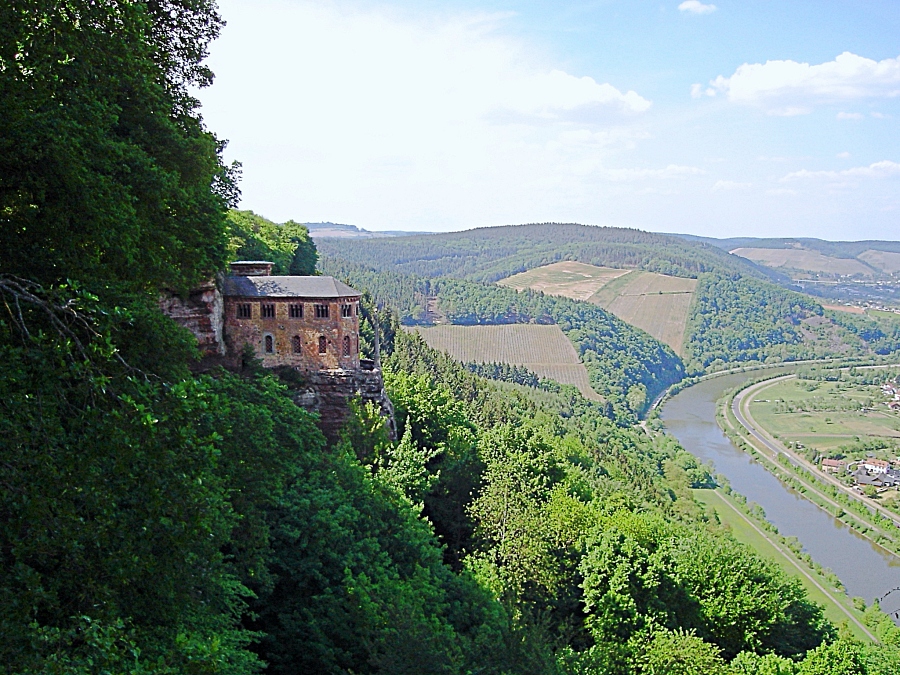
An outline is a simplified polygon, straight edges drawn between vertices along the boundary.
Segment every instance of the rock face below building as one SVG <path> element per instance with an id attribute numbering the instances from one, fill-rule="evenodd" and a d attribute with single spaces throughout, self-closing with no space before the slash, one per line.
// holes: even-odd
<path id="1" fill-rule="evenodd" d="M 159 300 L 162 311 L 196 336 L 202 357 L 195 370 L 204 371 L 220 366 L 235 371 L 242 370 L 245 345 L 249 345 L 264 367 L 294 371 L 299 384 L 293 395 L 296 404 L 320 416 L 319 426 L 330 442 L 335 442 L 350 413 L 349 401 L 355 398 L 375 404 L 385 418 L 391 438 L 397 440 L 392 406 L 385 392 L 382 374 L 371 361 L 360 360 L 358 349 L 359 315 L 358 309 L 359 293 L 328 277 L 274 277 L 269 275 L 271 262 L 245 261 L 234 264 L 236 272 L 253 273 L 256 277 L 231 277 L 209 282 L 191 291 L 186 299 L 170 293 Z M 241 284 L 254 287 L 255 296 L 248 292 L 240 293 Z M 262 304 L 269 306 L 270 316 L 264 316 Z M 239 316 L 240 309 L 248 309 L 245 316 Z M 224 294 L 218 289 L 223 285 L 227 288 Z"/>
<path id="2" fill-rule="evenodd" d="M 163 312 L 183 327 L 191 331 L 197 339 L 199 349 L 204 357 L 222 357 L 226 354 L 223 336 L 224 318 L 224 304 L 223 297 L 216 284 L 215 280 L 211 279 L 206 283 L 192 290 L 186 299 L 174 294 L 164 295 L 160 300 L 160 307 Z"/>
<path id="3" fill-rule="evenodd" d="M 303 373 L 304 385 L 292 394 L 296 404 L 320 416 L 319 426 L 330 442 L 336 441 L 341 428 L 349 416 L 349 401 L 354 398 L 375 404 L 387 421 L 390 437 L 396 441 L 396 431 L 392 405 L 385 392 L 381 370 L 374 369 L 368 370 L 340 370 L 309 372 Z"/>

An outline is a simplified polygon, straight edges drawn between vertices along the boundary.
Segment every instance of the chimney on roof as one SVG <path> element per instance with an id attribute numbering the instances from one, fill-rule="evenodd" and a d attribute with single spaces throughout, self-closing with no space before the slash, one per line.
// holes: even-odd
<path id="1" fill-rule="evenodd" d="M 273 263 L 268 261 L 250 261 L 244 260 L 230 263 L 231 274 L 235 276 L 271 276 Z"/>

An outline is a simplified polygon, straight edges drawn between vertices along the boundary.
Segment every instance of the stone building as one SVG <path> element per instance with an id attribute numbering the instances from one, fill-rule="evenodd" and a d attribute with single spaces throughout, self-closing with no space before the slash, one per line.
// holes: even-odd
<path id="1" fill-rule="evenodd" d="M 319 416 L 319 426 L 329 440 L 335 441 L 349 413 L 348 400 L 355 399 L 375 404 L 384 416 L 391 438 L 396 437 L 392 405 L 385 392 L 381 371 L 371 362 L 359 358 L 360 293 L 332 277 L 316 276 L 271 276 L 272 263 L 265 261 L 240 261 L 231 264 L 231 274 L 194 289 L 186 299 L 170 293 L 160 299 L 161 310 L 196 335 L 203 359 L 198 366 L 201 370 L 218 366 L 239 370 L 242 366 L 245 347 L 250 346 L 265 368 L 292 368 L 302 376 L 291 384 L 293 401 Z"/>
<path id="2" fill-rule="evenodd" d="M 288 366 L 304 371 L 343 370 L 359 370 L 359 292 L 332 277 L 320 276 L 271 276 L 272 263 L 257 261 L 239 261 L 231 264 L 232 274 L 225 278 L 223 286 L 224 306 L 224 337 L 227 352 L 238 355 L 249 343 L 265 367 Z"/>

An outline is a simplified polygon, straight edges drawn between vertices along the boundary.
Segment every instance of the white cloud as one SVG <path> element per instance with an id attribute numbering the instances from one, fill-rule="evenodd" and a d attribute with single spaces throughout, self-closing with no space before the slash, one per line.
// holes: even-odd
<path id="1" fill-rule="evenodd" d="M 873 118 L 880 119 L 890 119 L 891 117 L 892 116 L 879 112 L 872 112 L 871 115 Z"/>
<path id="2" fill-rule="evenodd" d="M 603 175 L 610 180 L 615 181 L 631 181 L 653 179 L 664 179 L 706 174 L 704 170 L 696 167 L 671 164 L 661 169 L 650 169 L 646 168 L 638 169 L 629 168 L 623 169 L 609 169 L 604 171 Z"/>
<path id="3" fill-rule="evenodd" d="M 784 188 L 775 188 L 766 190 L 766 194 L 775 196 L 784 195 L 794 195 L 798 194 L 796 190 Z"/>
<path id="4" fill-rule="evenodd" d="M 836 157 L 843 159 L 848 159 L 851 155 L 851 153 L 847 151 L 844 151 L 837 154 Z"/>
<path id="5" fill-rule="evenodd" d="M 741 65 L 730 78 L 721 76 L 711 81 L 712 88 L 726 95 L 730 101 L 764 107 L 773 115 L 807 114 L 815 104 L 870 98 L 891 98 L 900 95 L 900 57 L 876 61 L 845 51 L 832 61 L 816 65 L 788 60 L 778 60 Z"/>
<path id="6" fill-rule="evenodd" d="M 529 44 L 505 35 L 503 15 L 402 14 L 391 9 L 361 10 L 358 3 L 291 0 L 221 0 L 221 12 L 228 23 L 221 38 L 213 44 L 210 65 L 217 75 L 215 86 L 199 92 L 206 121 L 220 136 L 231 140 L 226 156 L 244 163 L 243 203 L 277 219 L 341 220 L 385 227 L 428 221 L 430 229 L 461 222 L 509 221 L 516 212 L 519 219 L 571 217 L 580 205 L 598 201 L 597 181 L 622 180 L 602 173 L 611 153 L 627 149 L 649 137 L 641 118 L 653 103 L 635 91 L 615 87 L 585 72 L 567 72 Z M 617 166 L 628 166 L 628 159 L 617 156 Z"/>
<path id="7" fill-rule="evenodd" d="M 704 90 L 702 86 L 698 83 L 696 83 L 691 86 L 691 94 L 692 98 L 698 99 L 704 96 L 711 97 L 715 97 L 717 93 L 715 89 L 709 87 Z"/>
<path id="8" fill-rule="evenodd" d="M 716 11 L 717 7 L 713 4 L 704 4 L 696 0 L 686 0 L 678 5 L 678 9 L 683 12 L 698 14 L 707 14 Z"/>
<path id="9" fill-rule="evenodd" d="M 726 191 L 745 190 L 752 187 L 752 183 L 748 182 L 739 182 L 727 180 L 718 180 L 711 188 L 712 192 Z"/>
<path id="10" fill-rule="evenodd" d="M 864 116 L 860 113 L 839 112 L 836 117 L 840 120 L 858 120 L 863 119 Z"/>
<path id="11" fill-rule="evenodd" d="M 859 178 L 882 179 L 900 176 L 900 164 L 889 160 L 883 160 L 867 166 L 857 167 L 839 171 L 818 171 L 802 170 L 786 174 L 780 181 L 787 182 L 806 179 L 815 179 L 838 180 L 850 178 Z"/>

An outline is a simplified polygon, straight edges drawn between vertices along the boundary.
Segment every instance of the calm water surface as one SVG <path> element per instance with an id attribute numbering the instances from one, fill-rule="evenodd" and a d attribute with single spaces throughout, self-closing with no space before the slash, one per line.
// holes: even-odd
<path id="1" fill-rule="evenodd" d="M 733 488 L 764 508 L 768 518 L 784 536 L 795 536 L 816 562 L 833 570 L 841 580 L 851 597 L 860 596 L 870 602 L 900 585 L 900 559 L 870 542 L 781 483 L 750 456 L 734 447 L 717 425 L 715 416 L 716 402 L 726 390 L 751 379 L 754 375 L 745 373 L 715 378 L 685 389 L 667 402 L 662 411 L 662 418 L 668 431 L 678 439 L 685 448 L 703 461 L 712 460 L 717 472 L 727 476 Z M 900 593 L 894 593 L 884 603 L 883 610 L 892 612 L 900 608 Z"/>

